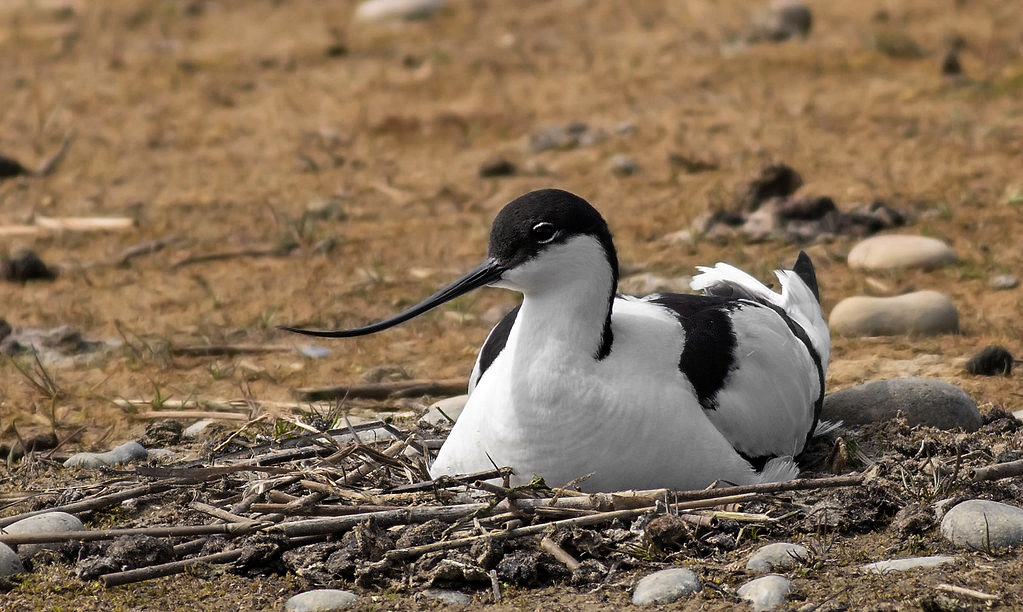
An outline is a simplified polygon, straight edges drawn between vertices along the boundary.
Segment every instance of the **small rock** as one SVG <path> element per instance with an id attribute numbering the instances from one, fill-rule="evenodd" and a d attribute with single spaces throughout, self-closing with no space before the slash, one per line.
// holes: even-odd
<path id="1" fill-rule="evenodd" d="M 590 146 L 606 139 L 607 135 L 601 130 L 591 130 L 587 123 L 580 121 L 575 121 L 565 126 L 551 126 L 544 128 L 530 136 L 530 147 L 532 151 L 537 153 L 550 150 L 566 150 L 581 146 Z"/>
<path id="2" fill-rule="evenodd" d="M 75 454 L 68 458 L 63 464 L 65 468 L 77 467 L 88 468 L 104 467 L 127 463 L 137 460 L 142 460 L 148 458 L 148 451 L 141 445 L 133 440 L 108 451 L 101 453 L 84 452 Z"/>
<path id="3" fill-rule="evenodd" d="M 437 601 L 447 605 L 469 605 L 473 600 L 467 595 L 458 591 L 442 589 L 427 589 L 420 594 L 425 598 Z"/>
<path id="4" fill-rule="evenodd" d="M 31 174 L 31 171 L 26 168 L 15 159 L 0 155 L 0 180 L 18 176 Z"/>
<path id="5" fill-rule="evenodd" d="M 701 590 L 701 586 L 695 573 L 690 570 L 682 568 L 673 568 L 659 571 L 645 577 L 636 584 L 632 598 L 632 604 L 641 606 L 662 605 L 672 603 L 684 595 Z"/>
<path id="6" fill-rule="evenodd" d="M 870 382 L 829 394 L 824 399 L 821 420 L 841 421 L 848 425 L 857 425 L 891 420 L 900 412 L 910 426 L 923 425 L 948 430 L 959 427 L 968 432 L 976 431 L 982 424 L 982 418 L 975 402 L 962 390 L 954 385 L 940 380 L 923 378 L 897 378 Z"/>
<path id="7" fill-rule="evenodd" d="M 757 550 L 750 558 L 745 567 L 751 571 L 764 573 L 788 569 L 796 566 L 809 557 L 809 551 L 804 547 L 795 543 L 781 542 L 766 545 Z"/>
<path id="8" fill-rule="evenodd" d="M 1019 284 L 1019 280 L 1013 275 L 999 275 L 991 278 L 988 283 L 990 288 L 997 290 L 1007 290 L 1016 288 Z"/>
<path id="9" fill-rule="evenodd" d="M 772 4 L 768 11 L 759 15 L 754 18 L 753 32 L 750 37 L 751 42 L 756 42 L 764 40 L 771 42 L 782 42 L 798 36 L 805 39 L 809 35 L 812 25 L 812 14 L 809 8 L 804 4 L 795 0 L 778 0 Z"/>
<path id="10" fill-rule="evenodd" d="M 194 439 L 199 437 L 205 429 L 216 421 L 209 419 L 205 419 L 196 422 L 184 429 L 181 434 L 181 437 L 185 439 Z"/>
<path id="11" fill-rule="evenodd" d="M 427 19 L 440 10 L 445 4 L 445 0 L 366 0 L 359 5 L 355 13 L 356 20 L 371 22 L 375 21 L 402 20 L 410 21 Z"/>
<path id="12" fill-rule="evenodd" d="M 848 265 L 853 268 L 872 270 L 887 270 L 905 268 L 913 268 L 932 269 L 956 262 L 955 252 L 943 241 L 923 236 L 888 234 L 868 238 L 856 244 L 848 254 Z"/>
<path id="13" fill-rule="evenodd" d="M 925 290 L 889 297 L 855 296 L 843 299 L 831 310 L 828 323 L 832 333 L 843 336 L 858 337 L 901 335 L 907 334 L 925 336 L 959 332 L 958 312 L 950 299 L 941 293 L 933 290 Z"/>
<path id="14" fill-rule="evenodd" d="M 864 565 L 862 569 L 867 572 L 880 574 L 899 571 L 905 571 L 919 567 L 931 568 L 956 561 L 955 557 L 939 555 L 933 556 L 917 557 L 889 560 L 885 560 Z"/>
<path id="15" fill-rule="evenodd" d="M 293 596 L 286 601 L 284 608 L 286 612 L 326 612 L 343 609 L 354 605 L 358 600 L 358 596 L 349 591 L 330 589 L 318 589 L 304 592 Z"/>
<path id="16" fill-rule="evenodd" d="M 918 535 L 934 527 L 936 523 L 936 519 L 933 508 L 928 505 L 914 503 L 901 508 L 896 514 L 892 522 L 892 529 L 903 536 Z"/>
<path id="17" fill-rule="evenodd" d="M 615 154 L 611 159 L 610 164 L 610 168 L 613 173 L 619 176 L 630 176 L 636 174 L 640 168 L 638 164 L 630 157 L 623 154 Z"/>
<path id="18" fill-rule="evenodd" d="M 788 165 L 781 163 L 762 168 L 759 173 L 742 191 L 739 195 L 736 203 L 737 209 L 749 212 L 755 211 L 765 202 L 773 198 L 784 198 L 792 194 L 802 186 L 803 180 L 799 173 Z"/>
<path id="19" fill-rule="evenodd" d="M 1010 352 L 1002 346 L 992 345 L 986 347 L 970 358 L 966 365 L 967 372 L 974 375 L 995 376 L 1010 376 L 1014 360 Z"/>
<path id="20" fill-rule="evenodd" d="M 958 547 L 988 552 L 1017 546 L 1023 543 L 1023 509 L 999 502 L 975 499 L 960 503 L 946 513 L 941 523 L 941 533 L 948 542 Z"/>
<path id="21" fill-rule="evenodd" d="M 64 512 L 54 511 L 25 518 L 5 527 L 4 531 L 9 534 L 23 534 L 78 531 L 84 530 L 83 522 L 75 516 Z M 42 543 L 38 544 L 22 544 L 17 547 L 18 556 L 23 559 L 28 559 L 41 550 L 54 550 L 59 547 L 59 543 Z"/>
<path id="22" fill-rule="evenodd" d="M 0 318 L 0 341 L 4 340 L 8 336 L 12 333 L 13 329 L 11 325 L 4 319 Z"/>
<path id="23" fill-rule="evenodd" d="M 19 249 L 10 256 L 0 260 L 0 279 L 15 282 L 23 283 L 34 280 L 53 280 L 56 276 L 55 272 L 51 269 L 32 251 L 28 249 Z"/>
<path id="24" fill-rule="evenodd" d="M 501 157 L 496 157 L 488 160 L 482 164 L 479 170 L 479 176 L 483 178 L 489 178 L 511 176 L 515 174 L 517 169 L 514 164 L 505 158 Z"/>
<path id="25" fill-rule="evenodd" d="M 940 71 L 942 75 L 952 77 L 960 76 L 964 73 L 958 55 L 958 50 L 954 49 L 950 49 L 945 52 L 940 64 Z"/>
<path id="26" fill-rule="evenodd" d="M 341 201 L 333 198 L 317 199 L 308 202 L 305 209 L 305 216 L 311 219 L 330 221 L 344 220 L 348 216 L 345 212 Z"/>
<path id="27" fill-rule="evenodd" d="M 419 420 L 419 424 L 422 426 L 432 425 L 446 428 L 450 428 L 458 418 L 463 410 L 468 399 L 468 395 L 460 395 L 440 400 L 431 405 L 429 409 Z"/>
<path id="28" fill-rule="evenodd" d="M 331 350 L 327 348 L 314 345 L 301 345 L 296 348 L 300 354 L 311 359 L 320 359 L 328 357 L 331 353 Z"/>
<path id="29" fill-rule="evenodd" d="M 772 610 L 785 602 L 792 588 L 792 582 L 783 576 L 777 575 L 768 575 L 753 580 L 740 586 L 736 593 L 741 598 L 752 603 L 754 612 L 764 612 Z"/>
<path id="30" fill-rule="evenodd" d="M 6 544 L 0 543 L 0 578 L 11 576 L 24 572 L 25 569 L 19 556 Z"/>

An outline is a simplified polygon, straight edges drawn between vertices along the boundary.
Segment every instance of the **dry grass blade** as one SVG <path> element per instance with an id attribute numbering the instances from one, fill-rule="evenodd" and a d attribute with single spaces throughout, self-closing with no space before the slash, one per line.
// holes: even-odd
<path id="1" fill-rule="evenodd" d="M 30 385 L 50 400 L 58 400 L 66 396 L 66 392 L 58 385 L 42 363 L 37 352 L 32 350 L 33 363 L 32 367 L 26 366 L 12 356 L 8 356 L 8 359 Z"/>

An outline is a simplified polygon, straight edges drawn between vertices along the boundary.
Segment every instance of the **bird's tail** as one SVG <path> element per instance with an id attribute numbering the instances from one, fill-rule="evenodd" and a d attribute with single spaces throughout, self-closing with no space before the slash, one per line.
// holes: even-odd
<path id="1" fill-rule="evenodd" d="M 804 251 L 800 253 L 792 270 L 776 270 L 775 273 L 781 284 L 781 293 L 776 293 L 752 276 L 733 266 L 720 262 L 711 267 L 698 267 L 700 273 L 693 277 L 690 286 L 707 294 L 751 299 L 772 304 L 782 309 L 807 335 L 812 345 L 820 357 L 823 370 L 827 370 L 830 353 L 830 334 L 821 307 L 817 282 L 813 264 Z"/>

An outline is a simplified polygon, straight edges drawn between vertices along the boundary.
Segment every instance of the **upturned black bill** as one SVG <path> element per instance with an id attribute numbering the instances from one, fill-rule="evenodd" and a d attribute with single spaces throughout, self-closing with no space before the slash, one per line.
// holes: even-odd
<path id="1" fill-rule="evenodd" d="M 493 259 L 489 259 L 461 278 L 414 306 L 388 319 L 362 327 L 344 330 L 313 330 L 283 326 L 278 328 L 286 331 L 313 336 L 338 338 L 359 336 L 372 334 L 398 325 L 475 289 L 492 283 L 500 279 L 506 268 Z"/>

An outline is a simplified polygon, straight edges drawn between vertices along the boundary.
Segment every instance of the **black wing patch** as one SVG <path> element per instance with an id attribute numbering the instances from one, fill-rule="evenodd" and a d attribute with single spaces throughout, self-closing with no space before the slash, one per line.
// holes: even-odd
<path id="1" fill-rule="evenodd" d="M 481 350 L 479 357 L 479 369 L 477 381 L 491 365 L 504 348 L 521 305 L 516 306 L 506 314 L 496 326 L 492 329 L 485 342 Z"/>
<path id="2" fill-rule="evenodd" d="M 694 387 L 699 403 L 704 409 L 712 410 L 717 408 L 717 394 L 736 365 L 735 354 L 737 342 L 730 314 L 742 304 L 734 299 L 716 296 L 677 294 L 662 294 L 647 300 L 673 311 L 685 331 L 685 341 L 678 368 Z"/>

